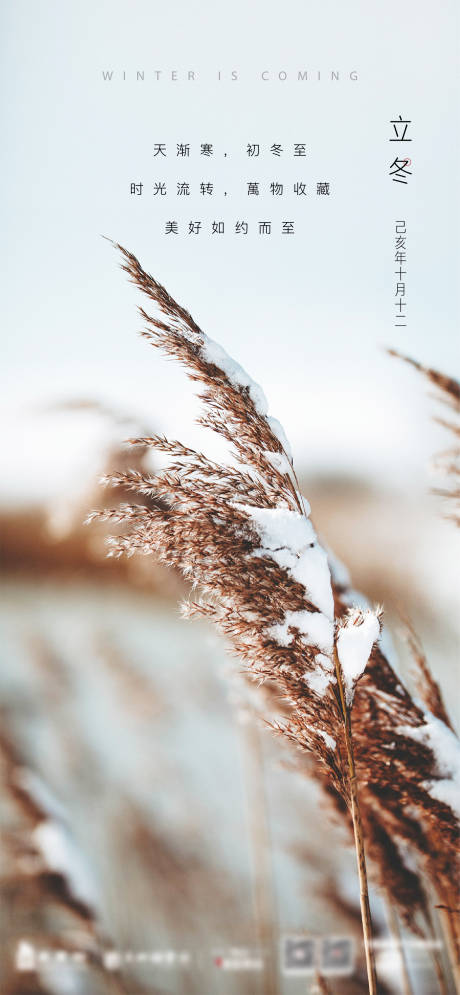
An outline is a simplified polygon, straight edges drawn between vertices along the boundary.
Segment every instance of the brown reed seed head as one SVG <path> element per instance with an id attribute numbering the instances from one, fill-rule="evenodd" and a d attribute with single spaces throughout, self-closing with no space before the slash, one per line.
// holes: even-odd
<path id="1" fill-rule="evenodd" d="M 408 646 L 413 662 L 413 667 L 416 686 L 418 692 L 427 709 L 447 726 L 454 731 L 443 697 L 440 686 L 433 677 L 421 642 L 410 620 L 406 617 L 403 621 L 403 636 Z"/>
<path id="2" fill-rule="evenodd" d="M 11 830 L 7 835 L 11 874 L 20 886 L 21 878 L 34 880 L 42 900 L 53 902 L 74 914 L 92 930 L 96 927 L 96 913 L 90 901 L 83 897 L 71 874 L 53 865 L 48 856 L 57 846 L 59 840 L 64 838 L 67 830 L 60 818 L 49 805 L 48 793 L 35 773 L 25 764 L 4 724 L 0 736 L 0 759 L 4 794 L 17 813 L 14 825 L 19 824 L 20 828 Z M 69 843 L 68 850 L 70 868 L 72 851 Z"/>
<path id="3" fill-rule="evenodd" d="M 198 382 L 203 411 L 198 423 L 220 434 L 230 445 L 236 466 L 210 461 L 204 454 L 159 436 L 131 441 L 151 446 L 171 457 L 169 468 L 155 476 L 138 471 L 106 476 L 104 483 L 129 488 L 138 495 L 157 498 L 155 505 L 127 504 L 89 517 L 121 524 L 124 532 L 111 538 L 111 555 L 148 553 L 180 571 L 201 594 L 184 607 L 184 614 L 206 616 L 217 624 L 257 682 L 268 682 L 289 707 L 288 719 L 271 726 L 301 750 L 314 754 L 316 774 L 332 797 L 349 802 L 344 731 L 334 664 L 336 640 L 340 655 L 341 624 L 364 631 L 364 614 L 353 613 L 354 593 L 334 572 L 310 522 L 308 502 L 300 495 L 287 440 L 279 423 L 268 416 L 263 392 L 217 343 L 204 334 L 191 317 L 141 265 L 133 255 L 120 246 L 124 271 L 161 313 L 154 318 L 141 309 L 146 339 L 183 364 L 190 379 Z M 353 711 L 353 737 L 363 822 L 381 873 L 408 922 L 426 905 L 416 872 L 410 869 L 404 855 L 409 849 L 414 851 L 440 894 L 452 894 L 452 870 L 458 843 L 457 823 L 453 809 L 453 755 L 458 746 L 451 729 L 414 702 L 376 640 L 355 646 L 353 637 L 340 665 L 349 670 L 349 709 Z"/>
<path id="4" fill-rule="evenodd" d="M 460 381 L 444 374 L 396 351 L 391 349 L 389 354 L 404 361 L 421 373 L 431 386 L 436 387 L 435 400 L 440 401 L 449 408 L 449 418 L 436 417 L 435 420 L 449 432 L 454 444 L 436 457 L 434 463 L 434 468 L 445 476 L 448 485 L 444 488 L 433 488 L 433 493 L 445 498 L 448 510 L 446 517 L 452 520 L 460 527 Z"/>

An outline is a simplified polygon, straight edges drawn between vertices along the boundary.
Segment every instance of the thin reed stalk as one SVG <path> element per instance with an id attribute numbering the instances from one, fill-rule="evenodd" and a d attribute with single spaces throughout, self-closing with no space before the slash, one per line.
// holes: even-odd
<path id="1" fill-rule="evenodd" d="M 414 995 L 409 973 L 406 955 L 404 949 L 399 921 L 389 894 L 385 893 L 385 907 L 389 930 L 394 943 L 399 953 L 400 957 L 402 988 L 405 995 Z"/>
<path id="2" fill-rule="evenodd" d="M 324 977 L 318 972 L 316 972 L 315 977 L 315 982 L 316 988 L 310 989 L 310 995 L 316 992 L 319 995 L 332 995 L 331 989 L 327 983 Z"/>
<path id="3" fill-rule="evenodd" d="M 438 915 L 451 967 L 457 993 L 460 993 L 460 964 L 458 946 L 458 939 L 456 925 L 454 918 L 454 912 L 446 906 L 438 905 L 437 907 Z"/>
<path id="4" fill-rule="evenodd" d="M 439 987 L 440 995 L 448 995 L 448 990 L 442 965 L 440 956 L 437 950 L 432 950 L 432 960 L 434 969 L 438 983 Z"/>
<path id="5" fill-rule="evenodd" d="M 441 922 L 438 916 L 434 918 L 429 906 L 427 920 L 429 931 L 431 957 L 435 974 L 437 979 L 441 995 L 449 995 L 450 987 L 448 979 L 454 974 L 452 969 L 450 975 L 446 968 L 446 964 L 450 966 L 450 960 L 449 953 L 445 940 Z M 430 907 L 436 901 L 436 892 L 432 884 L 429 890 L 431 896 L 431 900 Z M 445 953 L 444 962 L 437 944 L 442 944 L 444 939 L 444 945 L 443 943 Z M 453 978 L 456 992 L 458 989 Z"/>

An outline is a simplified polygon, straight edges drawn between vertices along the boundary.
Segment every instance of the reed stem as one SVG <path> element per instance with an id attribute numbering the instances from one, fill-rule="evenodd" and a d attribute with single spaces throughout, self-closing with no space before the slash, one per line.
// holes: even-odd
<path id="1" fill-rule="evenodd" d="M 317 972 L 315 976 L 315 986 L 312 988 L 310 988 L 310 995 L 316 994 L 317 995 L 331 995 L 331 990 L 329 986 L 323 976 L 318 972 Z"/>
<path id="2" fill-rule="evenodd" d="M 408 969 L 407 960 L 403 945 L 401 931 L 397 915 L 395 911 L 389 894 L 385 892 L 385 902 L 386 912 L 390 933 L 400 955 L 402 986 L 404 995 L 414 995 Z"/>
<path id="3" fill-rule="evenodd" d="M 437 951 L 435 949 L 432 953 L 432 960 L 439 987 L 440 995 L 448 995 L 448 991 L 443 971 L 441 960 Z"/>
<path id="4" fill-rule="evenodd" d="M 458 941 L 452 912 L 443 905 L 438 905 L 437 909 L 442 930 L 450 963 L 454 980 L 456 991 L 460 995 L 460 965 L 458 951 Z"/>

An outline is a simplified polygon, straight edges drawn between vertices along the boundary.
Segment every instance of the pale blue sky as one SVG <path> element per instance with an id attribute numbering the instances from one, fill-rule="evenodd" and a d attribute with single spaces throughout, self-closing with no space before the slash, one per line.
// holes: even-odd
<path id="1" fill-rule="evenodd" d="M 116 256 L 101 233 L 123 242 L 264 387 L 272 412 L 283 422 L 302 466 L 358 471 L 409 480 L 422 469 L 438 438 L 429 421 L 429 406 L 413 374 L 383 356 L 382 347 L 388 343 L 458 375 L 458 153 L 457 4 L 418 2 L 375 4 L 360 2 L 213 3 L 77 2 L 10 0 L 2 8 L 4 238 L 2 248 L 3 296 L 3 401 L 8 413 L 38 401 L 84 395 L 130 407 L 170 433 L 193 437 L 190 392 L 181 375 L 137 338 L 136 295 L 117 268 Z M 164 208 L 150 195 L 129 197 L 129 182 L 140 177 L 149 185 L 159 177 L 151 149 L 157 141 L 213 142 L 219 152 L 211 173 L 217 187 L 225 186 L 229 196 L 217 195 L 206 215 L 198 196 L 180 212 L 173 194 Z M 247 142 L 290 144 L 306 140 L 310 153 L 306 173 L 313 192 L 306 204 L 273 205 L 268 196 L 249 206 L 243 182 L 257 177 L 243 152 Z M 280 218 L 286 213 L 299 219 L 296 237 L 167 238 L 161 230 L 165 217 Z M 34 460 L 45 476 L 72 463 L 73 450 L 56 456 L 57 436 L 17 414 L 12 422 L 22 445 L 21 465 Z M 408 329 L 393 329 L 393 226 L 403 216 L 408 223 Z M 390 119 L 400 114 L 412 118 L 413 175 L 407 187 L 392 183 L 387 174 L 392 155 Z M 145 71 L 145 82 L 101 81 L 103 68 Z M 13 447 L 5 442 L 6 478 L 19 479 Z M 322 70 L 322 81 L 296 82 L 297 70 Z M 190 160 L 184 179 L 204 179 L 202 162 Z M 331 69 L 359 73 L 358 81 L 326 79 Z M 313 195 L 318 178 L 331 181 L 330 199 Z M 279 179 L 268 161 L 256 164 L 261 180 Z M 179 80 L 154 80 L 154 69 L 178 70 Z M 261 70 L 288 72 L 287 80 L 261 81 Z M 217 70 L 239 72 L 238 82 L 215 80 Z M 176 184 L 178 164 L 169 158 L 165 178 Z M 282 166 L 285 183 L 295 180 L 292 163 Z M 192 68 L 199 78 L 188 84 L 181 75 Z"/>

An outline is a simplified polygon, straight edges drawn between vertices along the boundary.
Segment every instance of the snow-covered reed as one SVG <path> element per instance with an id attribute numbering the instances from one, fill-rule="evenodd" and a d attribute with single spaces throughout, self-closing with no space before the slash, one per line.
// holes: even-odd
<path id="1" fill-rule="evenodd" d="M 286 720 L 271 725 L 313 761 L 314 771 L 346 821 L 352 820 L 357 850 L 370 991 L 375 991 L 363 840 L 374 863 L 377 877 L 410 927 L 421 930 L 421 918 L 431 919 L 420 874 L 422 870 L 441 902 L 451 909 L 456 901 L 452 874 L 458 839 L 454 800 L 458 742 L 448 725 L 412 697 L 380 643 L 381 612 L 363 608 L 344 575 L 320 543 L 311 521 L 309 504 L 300 493 L 289 444 L 279 421 L 269 416 L 264 392 L 248 375 L 141 266 L 135 257 L 120 246 L 125 272 L 156 308 L 153 316 L 141 308 L 145 339 L 183 364 L 189 377 L 198 384 L 203 407 L 199 423 L 223 437 L 232 449 L 233 464 L 211 461 L 205 454 L 159 436 L 131 440 L 134 445 L 151 446 L 170 457 L 169 467 L 155 476 L 138 470 L 109 474 L 103 483 L 128 489 L 151 501 L 121 505 L 89 517 L 122 525 L 121 533 L 110 538 L 110 555 L 150 554 L 181 573 L 191 582 L 193 595 L 184 607 L 186 616 L 203 615 L 217 624 L 257 682 L 268 682 L 272 693 L 286 704 Z"/>

